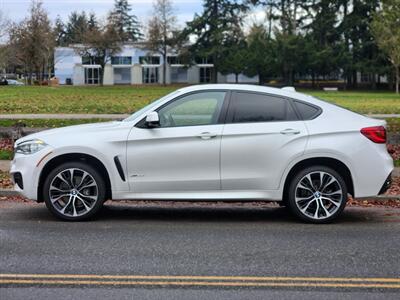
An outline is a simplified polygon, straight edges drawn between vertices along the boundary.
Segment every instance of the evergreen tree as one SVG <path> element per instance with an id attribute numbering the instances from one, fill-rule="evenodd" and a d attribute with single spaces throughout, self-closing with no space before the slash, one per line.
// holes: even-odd
<path id="1" fill-rule="evenodd" d="M 113 25 L 118 33 L 120 37 L 122 42 L 128 42 L 126 41 L 134 42 L 140 40 L 143 36 L 140 29 L 140 25 L 136 16 L 131 13 L 132 9 L 130 5 L 127 0 L 115 0 L 114 8 L 111 12 L 109 16 L 109 23 Z"/>
<path id="2" fill-rule="evenodd" d="M 247 10 L 248 6 L 242 1 L 234 0 L 204 0 L 203 7 L 203 13 L 200 15 L 196 14 L 193 21 L 187 23 L 187 26 L 183 33 L 183 37 L 194 36 L 196 40 L 189 50 L 193 57 L 211 57 L 214 67 L 212 74 L 212 81 L 217 83 L 217 75 L 223 60 L 226 47 L 230 45 L 231 39 L 235 34 L 235 30 L 242 25 L 243 17 L 243 12 Z"/>
<path id="3" fill-rule="evenodd" d="M 310 74 L 312 78 L 312 85 L 315 86 L 315 78 L 321 76 L 324 78 L 332 74 L 338 74 L 341 68 L 341 64 L 345 63 L 344 56 L 344 45 L 337 27 L 339 21 L 337 13 L 338 5 L 335 1 L 325 0 L 320 0 L 310 5 L 309 10 L 311 22 L 305 27 L 306 33 L 307 31 L 306 38 L 307 55 L 306 70 L 302 70 L 307 74 Z"/>
<path id="4" fill-rule="evenodd" d="M 269 36 L 267 31 L 264 26 L 260 25 L 253 25 L 248 36 L 247 41 L 248 46 L 247 51 L 247 55 L 244 73 L 250 77 L 257 76 L 259 77 L 259 84 L 265 84 L 267 79 L 272 77 L 276 74 L 277 62 L 276 63 L 277 55 L 275 50 L 276 48 L 276 44 Z"/>
<path id="5" fill-rule="evenodd" d="M 338 0 L 340 10 L 344 12 L 338 28 L 344 39 L 345 49 L 345 54 L 346 62 L 343 66 L 347 80 L 347 85 L 350 87 L 356 87 L 357 83 L 357 73 L 369 69 L 373 74 L 372 78 L 375 79 L 375 73 L 379 71 L 382 62 L 381 62 L 378 48 L 372 34 L 371 29 L 372 17 L 374 13 L 378 8 L 380 4 L 381 0 Z"/>
<path id="6" fill-rule="evenodd" d="M 84 38 L 84 37 L 88 31 L 88 19 L 85 13 L 86 12 L 79 13 L 75 11 L 70 14 L 66 27 L 66 43 L 69 44 L 78 44 L 83 42 Z"/>
<path id="7" fill-rule="evenodd" d="M 65 46 L 66 44 L 67 35 L 66 31 L 66 27 L 62 20 L 61 20 L 60 16 L 57 16 L 55 23 L 54 31 L 56 40 L 56 45 L 59 46 Z"/>
<path id="8" fill-rule="evenodd" d="M 88 30 L 91 31 L 92 31 L 99 27 L 99 25 L 95 14 L 94 13 L 90 13 L 89 15 L 88 24 Z"/>

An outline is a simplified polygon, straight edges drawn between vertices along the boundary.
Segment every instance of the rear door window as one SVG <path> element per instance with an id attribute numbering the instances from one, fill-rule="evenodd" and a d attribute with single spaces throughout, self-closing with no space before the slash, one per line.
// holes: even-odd
<path id="1" fill-rule="evenodd" d="M 282 98 L 266 94 L 245 92 L 236 92 L 231 103 L 228 114 L 228 122 L 233 123 L 242 123 L 265 122 L 293 121 L 298 120 L 298 118 L 289 100 Z"/>

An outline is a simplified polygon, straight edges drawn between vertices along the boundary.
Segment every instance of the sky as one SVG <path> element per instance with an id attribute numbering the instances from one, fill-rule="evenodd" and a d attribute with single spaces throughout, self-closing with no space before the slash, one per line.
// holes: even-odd
<path id="1" fill-rule="evenodd" d="M 88 13 L 93 12 L 100 17 L 105 17 L 108 11 L 113 8 L 114 0 L 42 0 L 44 7 L 49 14 L 50 18 L 54 21 L 58 15 L 64 20 L 66 20 L 72 11 L 84 11 Z M 202 13 L 202 0 L 172 0 L 179 25 L 183 26 L 188 21 L 192 20 L 195 13 Z M 23 19 L 27 15 L 31 0 L 0 0 L 0 10 L 11 20 L 17 22 Z M 138 17 L 141 22 L 145 23 L 151 14 L 153 0 L 128 0 L 131 5 L 134 14 Z"/>

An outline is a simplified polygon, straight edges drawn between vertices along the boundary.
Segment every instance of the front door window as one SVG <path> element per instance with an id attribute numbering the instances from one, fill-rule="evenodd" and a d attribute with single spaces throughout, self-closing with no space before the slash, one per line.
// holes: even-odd
<path id="1" fill-rule="evenodd" d="M 225 96 L 226 92 L 220 91 L 215 92 L 205 92 L 192 94 L 178 99 L 159 110 L 160 122 L 161 127 L 195 126 L 216 124 L 218 120 Z"/>

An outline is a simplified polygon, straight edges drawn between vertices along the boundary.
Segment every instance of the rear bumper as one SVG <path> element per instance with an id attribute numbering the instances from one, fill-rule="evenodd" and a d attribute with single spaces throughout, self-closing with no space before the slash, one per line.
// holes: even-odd
<path id="1" fill-rule="evenodd" d="M 382 186 L 382 187 L 379 192 L 379 195 L 383 194 L 389 189 L 392 184 L 392 174 L 390 174 L 387 178 Z"/>

